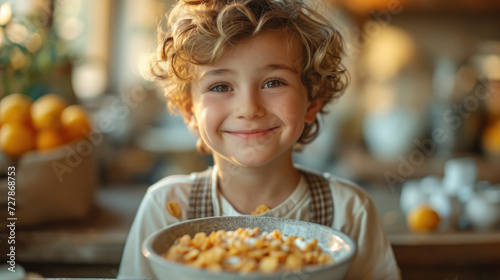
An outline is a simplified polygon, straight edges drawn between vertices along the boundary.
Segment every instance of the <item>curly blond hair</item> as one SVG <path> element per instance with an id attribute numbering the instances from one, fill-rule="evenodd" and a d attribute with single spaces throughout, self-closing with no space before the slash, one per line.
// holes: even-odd
<path id="1" fill-rule="evenodd" d="M 340 61 L 344 51 L 342 36 L 326 18 L 300 0 L 210 0 L 202 1 L 182 0 L 169 12 L 166 32 L 159 28 L 159 45 L 150 62 L 150 70 L 155 79 L 164 90 L 169 110 L 174 113 L 183 110 L 184 106 L 190 102 L 190 83 L 193 79 L 198 65 L 212 65 L 220 59 L 227 47 L 235 45 L 242 40 L 256 36 L 261 33 L 269 31 L 283 30 L 298 40 L 302 47 L 301 78 L 308 91 L 309 100 L 323 99 L 323 103 L 320 114 L 326 113 L 325 106 L 343 92 L 348 82 L 348 73 Z M 319 133 L 319 122 L 317 118 L 313 123 L 306 123 L 302 134 L 298 140 L 299 144 L 310 143 Z"/>

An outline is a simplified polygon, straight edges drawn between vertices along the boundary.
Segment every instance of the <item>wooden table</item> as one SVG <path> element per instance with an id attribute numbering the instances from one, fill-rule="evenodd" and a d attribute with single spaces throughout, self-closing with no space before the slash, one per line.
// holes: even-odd
<path id="1" fill-rule="evenodd" d="M 379 188 L 372 188 L 367 190 L 373 199 L 392 245 L 396 258 L 401 269 L 402 275 L 404 280 L 413 279 L 455 279 L 459 280 L 468 279 L 500 279 L 500 229 L 488 231 L 476 231 L 472 229 L 464 230 L 450 230 L 442 232 L 424 233 L 419 234 L 412 232 L 407 228 L 405 218 L 399 207 L 399 193 Z"/>
<path id="2" fill-rule="evenodd" d="M 69 278 L 74 277 L 103 278 L 115 278 L 117 273 L 127 235 L 138 207 L 147 187 L 143 185 L 126 186 L 100 187 L 96 195 L 94 210 L 87 219 L 70 221 L 48 223 L 43 225 L 26 228 L 16 228 L 16 263 L 22 266 L 28 271 L 37 272 L 45 277 L 60 277 Z M 5 253 L 5 242 L 0 242 L 0 251 Z M 1 241 L 5 236 L 6 232 L 0 232 Z M 5 254 L 0 255 L 3 264 Z"/>

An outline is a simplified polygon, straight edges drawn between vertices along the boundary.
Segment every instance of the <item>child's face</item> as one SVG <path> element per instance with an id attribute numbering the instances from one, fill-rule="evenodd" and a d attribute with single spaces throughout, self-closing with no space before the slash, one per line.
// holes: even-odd
<path id="1" fill-rule="evenodd" d="M 287 48 L 286 43 L 286 32 L 269 32 L 241 42 L 233 48 L 227 50 L 220 61 L 214 65 L 206 66 L 199 66 L 194 80 L 191 84 L 192 104 L 188 105 L 183 115 L 191 129 L 197 130 L 204 143 L 211 149 L 216 163 L 221 160 L 226 160 L 242 166 L 262 166 L 278 158 L 291 158 L 292 148 L 301 135 L 305 122 L 312 122 L 321 106 L 321 101 L 309 102 L 306 86 L 301 83 L 300 62 L 300 48 Z M 296 50 L 289 54 L 288 49 Z"/>

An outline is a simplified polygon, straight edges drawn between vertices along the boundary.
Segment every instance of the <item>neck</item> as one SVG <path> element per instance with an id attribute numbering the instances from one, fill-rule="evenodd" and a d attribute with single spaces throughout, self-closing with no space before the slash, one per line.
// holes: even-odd
<path id="1" fill-rule="evenodd" d="M 292 194 L 298 184 L 300 177 L 300 172 L 294 167 L 291 157 L 286 158 L 258 167 L 249 167 L 241 166 L 225 160 L 216 159 L 215 162 L 218 166 L 218 185 L 219 191 L 234 208 L 239 212 L 244 214 L 248 214 L 255 210 L 259 205 L 264 204 L 271 208 L 276 207 Z"/>

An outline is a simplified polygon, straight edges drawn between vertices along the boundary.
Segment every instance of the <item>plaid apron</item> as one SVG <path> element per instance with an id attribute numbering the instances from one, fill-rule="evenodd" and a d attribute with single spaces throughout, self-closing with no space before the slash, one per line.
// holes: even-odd
<path id="1" fill-rule="evenodd" d="M 300 170 L 301 173 L 305 178 L 308 185 L 311 196 L 310 215 L 310 221 L 319 224 L 331 227 L 333 223 L 333 201 L 328 180 L 323 176 L 302 170 Z M 212 177 L 212 166 L 206 170 L 196 174 L 196 179 L 191 190 L 189 200 L 189 219 L 193 219 L 214 216 L 213 210 L 211 193 Z"/>

